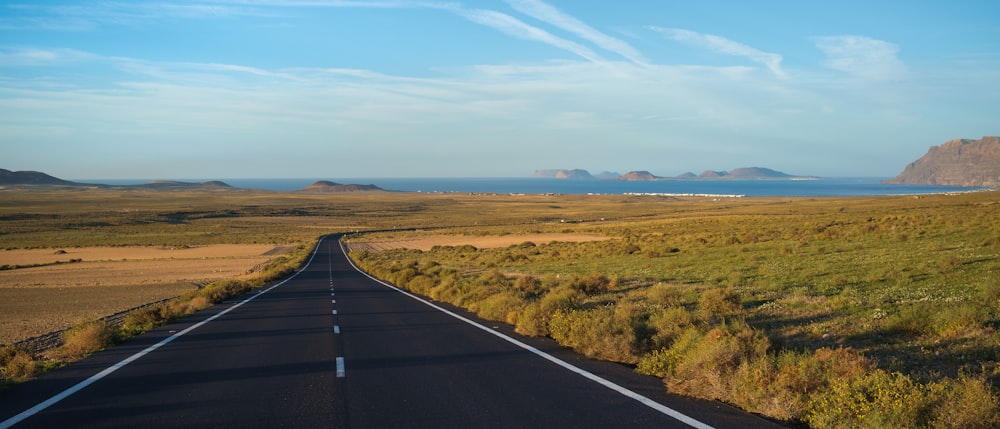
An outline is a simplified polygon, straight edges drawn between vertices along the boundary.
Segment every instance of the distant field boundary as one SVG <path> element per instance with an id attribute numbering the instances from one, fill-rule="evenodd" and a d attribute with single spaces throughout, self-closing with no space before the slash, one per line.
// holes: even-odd
<path id="1" fill-rule="evenodd" d="M 533 233 L 531 234 L 517 234 L 493 236 L 471 236 L 447 234 L 418 237 L 405 237 L 388 239 L 358 240 L 347 241 L 346 244 L 351 251 L 380 251 L 399 248 L 416 249 L 427 251 L 436 246 L 456 246 L 469 245 L 479 248 L 499 248 L 529 242 L 537 244 L 547 244 L 555 241 L 570 242 L 584 242 L 609 240 L 613 237 L 587 233 Z"/>
<path id="2" fill-rule="evenodd" d="M 62 346 L 64 342 L 64 334 L 73 328 L 68 328 L 29 338 L 12 343 L 15 347 L 22 348 L 31 353 L 36 354 L 41 354 L 45 352 Z M 98 319 L 100 321 L 105 322 L 116 328 L 120 328 L 123 324 L 126 315 L 134 311 L 164 303 L 177 298 L 176 296 L 145 304 L 121 311 Z M 1 347 L 6 344 L 0 344 Z"/>

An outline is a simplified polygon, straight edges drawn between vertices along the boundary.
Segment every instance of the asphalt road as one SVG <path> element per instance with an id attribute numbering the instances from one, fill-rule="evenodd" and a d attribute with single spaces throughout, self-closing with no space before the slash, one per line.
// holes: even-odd
<path id="1" fill-rule="evenodd" d="M 456 308 L 426 302 L 369 278 L 351 267 L 335 236 L 322 241 L 307 266 L 294 277 L 252 295 L 223 304 L 0 393 L 0 428 L 273 428 L 679 428 L 702 427 L 733 428 L 777 427 L 774 423 L 718 403 L 668 395 L 659 379 L 638 375 L 623 365 L 588 360 L 545 339 L 519 337 L 506 326 L 483 322 Z"/>

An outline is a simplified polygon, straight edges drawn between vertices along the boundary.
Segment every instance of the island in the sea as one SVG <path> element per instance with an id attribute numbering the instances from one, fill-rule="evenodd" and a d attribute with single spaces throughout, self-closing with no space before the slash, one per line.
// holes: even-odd
<path id="1" fill-rule="evenodd" d="M 817 179 L 812 176 L 800 176 L 792 175 L 771 169 L 760 167 L 745 167 L 726 171 L 718 171 L 708 170 L 696 175 L 690 172 L 671 177 L 656 176 L 648 171 L 632 171 L 624 174 L 610 173 L 605 172 L 595 176 L 585 170 L 579 169 L 566 170 L 562 169 L 537 170 L 532 177 L 564 179 L 598 179 L 628 181 L 688 180 L 802 180 Z"/>

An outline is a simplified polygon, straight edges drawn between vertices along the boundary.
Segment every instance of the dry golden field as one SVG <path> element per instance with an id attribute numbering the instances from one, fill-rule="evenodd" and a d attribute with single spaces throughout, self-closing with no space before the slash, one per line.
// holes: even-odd
<path id="1" fill-rule="evenodd" d="M 280 253 L 286 252 L 288 248 L 271 245 L 246 245 L 221 244 L 179 248 L 159 247 L 98 247 L 0 250 L 0 266 L 20 268 L 0 270 L 0 345 L 67 328 L 79 323 L 155 301 L 176 296 L 211 281 L 241 276 Z"/>

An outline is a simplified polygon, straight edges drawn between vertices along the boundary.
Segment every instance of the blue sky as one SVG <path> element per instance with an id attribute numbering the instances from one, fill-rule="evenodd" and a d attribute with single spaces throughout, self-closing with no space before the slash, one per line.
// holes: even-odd
<path id="1" fill-rule="evenodd" d="M 522 177 L 542 168 L 585 168 L 592 172 L 646 170 L 661 176 L 762 165 L 795 175 L 892 177 L 932 147 L 951 139 L 1000 135 L 1000 1 L 687 1 L 647 0 L 622 2 L 549 0 L 415 1 L 314 0 L 94 1 L 1 1 L 0 11 L 0 169 L 41 171 L 69 179 L 165 178 Z"/>

